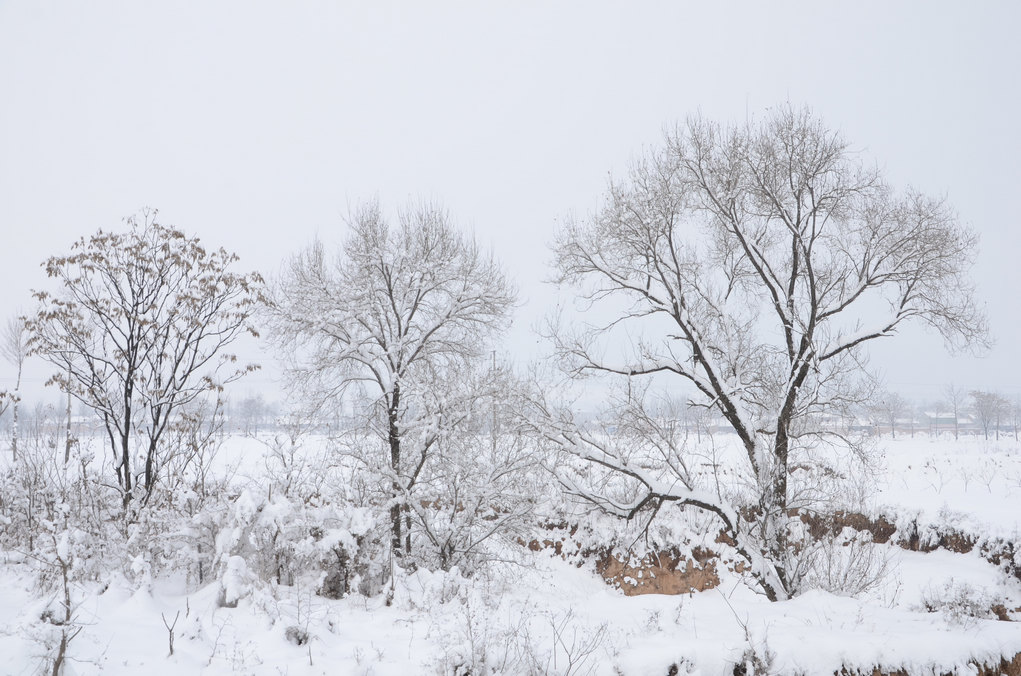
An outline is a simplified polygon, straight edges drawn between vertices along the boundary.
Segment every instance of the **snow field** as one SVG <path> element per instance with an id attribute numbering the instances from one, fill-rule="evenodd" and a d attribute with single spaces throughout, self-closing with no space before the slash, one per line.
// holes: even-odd
<path id="1" fill-rule="evenodd" d="M 924 553 L 877 545 L 892 565 L 882 584 L 861 598 L 842 597 L 816 590 L 782 603 L 769 603 L 721 565 L 719 588 L 678 596 L 648 595 L 628 597 L 604 583 L 589 563 L 561 559 L 545 548 L 537 553 L 507 542 L 499 558 L 467 578 L 457 572 L 419 570 L 395 576 L 391 606 L 383 594 L 367 597 L 354 593 L 335 601 L 315 595 L 315 582 L 239 584 L 237 608 L 221 607 L 222 580 L 192 589 L 181 576 L 151 579 L 110 571 L 105 582 L 75 586 L 76 618 L 83 631 L 71 643 L 65 674 L 372 674 L 377 675 L 490 673 L 664 674 L 675 664 L 681 674 L 731 675 L 734 665 L 756 657 L 774 674 L 824 674 L 848 668 L 904 668 L 910 673 L 973 673 L 973 662 L 993 663 L 1021 652 L 1021 624 L 993 620 L 987 609 L 995 601 L 1011 611 L 1021 607 L 1021 583 L 981 557 L 978 548 L 966 554 L 940 550 Z M 912 518 L 922 525 L 950 526 L 982 538 L 1018 539 L 1018 508 L 1021 503 L 1021 446 L 1013 442 L 952 441 L 919 436 L 884 440 L 874 513 L 891 515 L 899 525 Z M 54 629 L 38 622 L 54 595 L 39 592 L 29 558 L 11 551 L 0 553 L 0 674 L 37 674 L 52 649 Z M 261 444 L 238 438 L 228 440 L 216 461 L 216 470 L 250 478 L 265 470 Z M 652 530 L 660 536 L 676 536 L 684 525 L 668 516 Z M 589 537 L 614 537 L 612 522 L 600 518 Z M 310 638 L 300 646 L 287 637 L 289 627 Z M 169 656 L 167 622 L 175 627 L 174 656 Z"/>

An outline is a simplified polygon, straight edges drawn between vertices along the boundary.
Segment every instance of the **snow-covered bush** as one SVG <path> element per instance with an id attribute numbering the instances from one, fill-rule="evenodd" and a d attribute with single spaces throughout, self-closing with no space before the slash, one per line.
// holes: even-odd
<path id="1" fill-rule="evenodd" d="M 99 579 L 104 572 L 107 540 L 115 535 L 116 529 L 110 522 L 104 501 L 111 494 L 97 482 L 93 464 L 94 457 L 87 443 L 71 445 L 64 462 L 65 449 L 57 446 L 55 438 L 29 434 L 19 443 L 19 458 L 0 475 L 0 547 L 20 553 L 37 566 L 41 586 L 46 589 L 54 589 L 65 575 L 72 581 Z M 74 549 L 74 557 L 66 559 L 67 565 L 60 571 L 54 566 L 58 541 Z"/>
<path id="2" fill-rule="evenodd" d="M 606 652 L 610 637 L 607 624 L 592 625 L 583 621 L 571 610 L 559 612 L 539 610 L 529 605 L 504 607 L 494 603 L 492 608 L 469 591 L 462 589 L 462 593 L 447 602 L 458 606 L 452 621 L 431 627 L 430 632 L 435 632 L 442 652 L 433 664 L 438 674 L 498 676 L 504 674 L 585 674 L 598 672 L 598 658 Z"/>
<path id="3" fill-rule="evenodd" d="M 873 543 L 871 533 L 847 527 L 836 529 L 824 518 L 820 518 L 826 528 L 813 534 L 803 522 L 792 529 L 792 544 L 788 553 L 786 565 L 791 575 L 792 587 L 801 592 L 816 589 L 821 589 L 835 594 L 856 597 L 875 588 L 883 582 L 891 567 L 889 549 Z"/>
<path id="4" fill-rule="evenodd" d="M 421 480 L 416 496 L 407 496 L 412 515 L 412 530 L 417 544 L 414 549 L 416 562 L 429 568 L 447 570 L 457 567 L 465 574 L 470 574 L 480 565 L 494 556 L 494 546 L 506 545 L 510 539 L 518 538 L 531 529 L 539 502 L 549 490 L 534 439 L 513 433 L 493 437 L 470 433 L 444 437 L 426 476 Z"/>
<path id="5" fill-rule="evenodd" d="M 478 674 L 485 676 L 516 673 L 527 674 L 532 672 L 529 658 L 527 625 L 533 612 L 523 608 L 515 615 L 502 624 L 495 619 L 493 609 L 464 596 L 453 601 L 460 605 L 452 621 L 430 629 L 436 633 L 441 652 L 433 666 L 437 675 L 457 674 L 463 676 Z"/>
<path id="6" fill-rule="evenodd" d="M 384 571 L 378 526 L 369 510 L 342 503 L 308 504 L 295 501 L 282 494 L 257 498 L 251 490 L 244 490 L 234 502 L 229 518 L 222 524 L 216 542 L 219 575 L 224 584 L 238 569 L 242 560 L 253 578 L 265 583 L 290 586 L 300 582 L 313 585 L 325 596 L 338 598 L 353 590 L 368 594 L 377 593 L 381 587 Z"/>
<path id="7" fill-rule="evenodd" d="M 931 585 L 922 591 L 921 608 L 929 612 L 940 612 L 948 623 L 956 625 L 969 625 L 977 619 L 988 619 L 994 617 L 993 606 L 998 601 L 985 591 L 964 582 L 958 582 L 951 578 L 942 585 L 935 587 Z"/>
<path id="8" fill-rule="evenodd" d="M 32 552 L 36 548 L 42 520 L 55 518 L 54 507 L 59 499 L 57 487 L 52 480 L 54 450 L 36 440 L 21 440 L 19 460 L 0 474 L 0 543 L 6 549 Z"/>

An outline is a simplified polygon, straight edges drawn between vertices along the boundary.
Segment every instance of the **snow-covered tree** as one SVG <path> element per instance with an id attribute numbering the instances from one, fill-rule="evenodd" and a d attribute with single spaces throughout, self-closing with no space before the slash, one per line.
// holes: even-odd
<path id="1" fill-rule="evenodd" d="M 999 440 L 1001 422 L 1009 416 L 1010 408 L 1010 401 L 1000 394 L 993 392 L 975 390 L 970 392 L 972 408 L 983 431 L 984 439 L 989 439 L 990 430 L 994 432 L 995 438 Z"/>
<path id="2" fill-rule="evenodd" d="M 890 391 L 882 391 L 869 406 L 876 421 L 877 428 L 881 431 L 884 425 L 888 425 L 893 438 L 896 438 L 896 429 L 897 421 L 906 415 L 911 413 L 911 408 L 908 401 L 898 393 Z"/>
<path id="3" fill-rule="evenodd" d="M 826 128 L 810 111 L 781 106 L 756 123 L 728 127 L 697 117 L 667 135 L 665 145 L 636 162 L 625 181 L 611 183 L 603 207 L 589 219 L 567 221 L 554 244 L 560 281 L 577 285 L 593 304 L 605 306 L 610 320 L 586 332 L 558 336 L 558 348 L 575 373 L 673 377 L 696 391 L 695 401 L 715 409 L 740 440 L 756 490 L 753 505 L 737 505 L 681 483 L 659 481 L 660 467 L 633 466 L 612 451 L 565 430 L 564 448 L 631 478 L 637 488 L 634 500 L 605 506 L 624 517 L 671 502 L 713 512 L 749 561 L 761 587 L 771 599 L 785 598 L 795 590 L 785 567 L 791 513 L 801 506 L 791 500 L 791 468 L 832 430 L 814 422 L 856 399 L 866 343 L 895 335 L 903 324 L 916 320 L 937 329 L 952 347 L 984 342 L 986 321 L 975 305 L 968 272 L 976 239 L 943 199 L 891 189 L 877 169 L 866 165 L 841 135 Z M 629 337 L 634 350 L 607 349 Z"/>
<path id="4" fill-rule="evenodd" d="M 155 209 L 128 219 L 125 233 L 102 231 L 74 243 L 68 255 L 52 257 L 43 263 L 48 275 L 60 284 L 55 292 L 35 291 L 38 306 L 27 322 L 30 350 L 57 368 L 50 381 L 93 410 L 103 422 L 113 456 L 116 478 L 126 506 L 139 486 L 147 500 L 158 478 L 161 463 L 160 442 L 180 408 L 258 367 L 238 364 L 235 356 L 224 350 L 243 334 L 257 335 L 250 319 L 260 297 L 261 278 L 256 274 L 241 274 L 230 271 L 238 257 L 222 249 L 206 250 L 197 239 L 156 221 Z"/>
<path id="5" fill-rule="evenodd" d="M 20 390 L 24 364 L 28 354 L 28 332 L 25 319 L 21 317 L 12 317 L 8 322 L 0 336 L 0 353 L 15 369 L 15 383 L 14 390 L 9 396 L 12 413 L 11 444 L 12 457 L 16 459 L 18 454 Z"/>
<path id="6" fill-rule="evenodd" d="M 411 206 L 400 212 L 395 225 L 387 221 L 376 203 L 362 207 L 349 219 L 350 234 L 337 256 L 328 256 L 319 241 L 291 259 L 274 291 L 269 313 L 276 339 L 290 359 L 292 380 L 317 401 L 338 403 L 342 394 L 356 390 L 370 396 L 369 425 L 378 446 L 360 460 L 384 480 L 393 555 L 399 558 L 411 552 L 410 518 L 417 507 L 418 486 L 433 474 L 429 463 L 490 397 L 492 382 L 476 378 L 488 340 L 507 325 L 516 294 L 498 264 L 473 241 L 456 231 L 445 212 L 431 205 Z"/>
<path id="7" fill-rule="evenodd" d="M 1010 416 L 1011 424 L 1015 441 L 1019 441 L 1019 428 L 1021 428 L 1021 395 L 1015 395 L 1013 399 L 1010 402 Z"/>
<path id="8" fill-rule="evenodd" d="M 257 434 L 270 409 L 262 394 L 257 393 L 243 398 L 231 407 L 231 416 L 237 419 L 237 428 L 247 435 Z"/>
<path id="9" fill-rule="evenodd" d="M 966 390 L 952 383 L 944 387 L 944 392 L 946 404 L 950 413 L 952 413 L 954 420 L 954 438 L 959 440 L 960 426 L 960 419 L 967 400 Z"/>

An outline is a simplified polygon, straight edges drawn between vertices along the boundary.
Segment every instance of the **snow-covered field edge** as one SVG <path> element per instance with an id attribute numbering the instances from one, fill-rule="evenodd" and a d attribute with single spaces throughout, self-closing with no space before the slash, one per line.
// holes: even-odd
<path id="1" fill-rule="evenodd" d="M 64 673 L 331 674 L 481 673 L 714 674 L 750 673 L 799 674 L 846 673 L 1015 673 L 1021 663 L 1021 631 L 1017 622 L 996 620 L 990 608 L 999 603 L 1015 621 L 1021 611 L 1021 582 L 1010 572 L 1018 567 L 1016 546 L 1011 561 L 989 561 L 983 543 L 1018 543 L 1017 503 L 1021 448 L 1012 442 L 982 444 L 920 438 L 885 440 L 885 461 L 872 518 L 886 517 L 895 529 L 887 544 L 876 545 L 890 565 L 882 584 L 857 599 L 814 590 L 785 602 L 769 603 L 729 566 L 718 566 L 719 584 L 696 594 L 627 596 L 601 579 L 594 560 L 521 546 L 521 534 L 495 542 L 489 561 L 466 577 L 461 570 L 397 572 L 390 593 L 352 591 L 337 600 L 320 596 L 321 575 L 299 575 L 285 583 L 256 575 L 243 555 L 219 561 L 214 575 L 200 584 L 179 569 L 154 566 L 144 553 L 72 583 L 73 620 L 65 623 L 59 614 L 61 587 L 50 560 L 18 549 L 0 552 L 0 673 L 27 674 L 46 672 L 62 635 L 70 635 Z M 243 491 L 227 499 L 237 519 L 287 521 L 281 503 Z M 571 550 L 620 539 L 610 522 L 596 521 Z M 52 551 L 66 560 L 105 544 L 57 540 Z M 946 532 L 965 533 L 976 538 L 967 552 L 939 541 Z M 356 537 L 364 527 L 354 518 L 333 528 L 333 537 Z M 224 529 L 217 538 L 252 538 L 258 531 L 231 533 Z M 915 548 L 903 546 L 913 527 L 918 533 Z M 656 531 L 662 535 L 681 526 L 667 521 Z M 165 547 L 172 549 L 181 533 L 167 534 Z M 238 439 L 235 451 L 242 457 L 249 443 Z M 531 535 L 541 539 L 549 533 L 539 525 Z"/>

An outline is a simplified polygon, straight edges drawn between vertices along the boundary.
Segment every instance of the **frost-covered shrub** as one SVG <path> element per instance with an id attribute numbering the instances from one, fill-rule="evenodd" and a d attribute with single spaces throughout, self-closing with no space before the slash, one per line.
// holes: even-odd
<path id="1" fill-rule="evenodd" d="M 820 589 L 836 594 L 855 597 L 875 588 L 883 582 L 891 566 L 888 549 L 873 543 L 871 535 L 868 531 L 859 531 L 846 527 L 835 533 L 830 529 L 817 536 L 812 535 L 802 526 L 798 532 L 799 537 L 792 545 L 787 569 L 792 572 L 791 584 L 797 591 L 802 592 L 812 589 Z"/>
<path id="2" fill-rule="evenodd" d="M 928 612 L 940 612 L 949 623 L 957 625 L 967 625 L 977 619 L 988 619 L 994 617 L 993 607 L 998 601 L 988 593 L 967 583 L 957 582 L 952 578 L 939 587 L 928 586 L 922 593 L 921 607 Z"/>
<path id="3" fill-rule="evenodd" d="M 65 574 L 69 583 L 100 579 L 103 569 L 102 544 L 94 539 L 92 535 L 72 525 L 50 522 L 46 522 L 38 540 L 39 544 L 33 559 L 39 566 L 39 584 L 44 589 L 52 590 L 62 586 Z"/>
<path id="4" fill-rule="evenodd" d="M 327 598 L 338 599 L 353 591 L 368 596 L 380 593 L 386 574 L 384 541 L 386 535 L 382 526 L 372 519 L 367 509 L 352 510 L 347 513 L 346 526 L 330 528 L 324 531 L 314 526 L 312 532 L 319 558 L 319 565 L 323 573 L 318 593 Z M 339 524 L 341 519 L 334 520 Z"/>
<path id="5" fill-rule="evenodd" d="M 6 548 L 31 552 L 36 548 L 39 536 L 44 532 L 43 523 L 57 521 L 64 512 L 74 513 L 76 517 L 88 516 L 77 511 L 82 506 L 77 500 L 76 484 L 80 481 L 77 465 L 66 466 L 62 461 L 63 449 L 57 450 L 55 440 L 39 437 L 30 437 L 22 440 L 19 446 L 19 458 L 0 475 L 0 543 Z M 66 510 L 59 509 L 59 505 L 69 505 Z"/>
<path id="6" fill-rule="evenodd" d="M 452 622 L 435 628 L 439 636 L 440 655 L 433 664 L 436 674 L 444 674 L 494 676 L 500 674 L 523 674 L 540 673 L 533 670 L 527 624 L 534 613 L 527 609 L 510 615 L 505 623 L 496 622 L 490 608 L 480 607 L 465 597 L 456 601 L 461 605 Z"/>
<path id="7" fill-rule="evenodd" d="M 245 559 L 239 556 L 228 556 L 224 563 L 224 570 L 220 580 L 221 587 L 218 603 L 221 607 L 236 608 L 239 600 L 250 594 L 254 577 L 247 565 Z"/>
<path id="8" fill-rule="evenodd" d="M 293 501 L 281 494 L 259 498 L 246 489 L 234 500 L 228 521 L 222 524 L 216 543 L 216 548 L 221 575 L 228 574 L 235 558 L 245 561 L 247 569 L 260 581 L 291 586 L 300 581 L 312 584 L 326 596 L 338 598 L 353 590 L 368 594 L 378 593 L 383 574 L 381 538 L 375 533 L 378 527 L 369 510 L 342 503 L 306 504 Z"/>
<path id="9" fill-rule="evenodd" d="M 116 538 L 117 529 L 112 523 L 107 499 L 111 493 L 98 484 L 93 467 L 93 456 L 87 444 L 71 446 L 65 463 L 65 447 L 57 445 L 55 438 L 32 435 L 21 439 L 18 459 L 0 475 L 0 548 L 23 553 L 36 568 L 41 588 L 53 590 L 65 575 L 71 583 L 99 579 L 104 573 L 109 555 L 107 541 Z M 61 571 L 53 563 L 60 558 L 59 545 L 68 553 Z"/>
<path id="10" fill-rule="evenodd" d="M 152 533 L 170 545 L 171 558 L 165 561 L 167 565 L 178 570 L 186 571 L 189 584 L 200 586 L 209 581 L 217 559 L 216 543 L 220 532 L 225 526 L 230 512 L 230 491 L 227 483 L 213 482 L 205 487 L 210 490 L 204 495 L 194 488 L 183 486 L 169 496 L 170 500 L 166 510 L 161 512 L 165 518 Z"/>
<path id="11" fill-rule="evenodd" d="M 54 518 L 53 506 L 58 502 L 57 492 L 50 481 L 41 455 L 28 450 L 23 442 L 21 458 L 18 463 L 8 468 L 0 476 L 0 542 L 4 549 L 24 550 L 30 552 L 36 548 L 41 521 Z"/>
<path id="12" fill-rule="evenodd" d="M 452 601 L 460 605 L 453 622 L 433 629 L 438 632 L 442 653 L 434 664 L 437 673 L 444 674 L 496 676 L 502 674 L 577 674 L 594 673 L 600 654 L 605 652 L 610 637 L 605 623 L 595 626 L 584 623 L 570 610 L 563 612 L 539 612 L 527 606 L 507 609 L 507 613 L 493 613 L 494 609 L 475 603 L 469 594 Z"/>
<path id="13" fill-rule="evenodd" d="M 532 526 L 537 505 L 547 487 L 542 485 L 546 476 L 536 452 L 533 439 L 513 434 L 501 435 L 494 441 L 476 433 L 443 438 L 414 496 L 409 499 L 415 545 L 412 552 L 417 563 L 431 569 L 450 570 L 455 567 L 470 575 L 478 566 L 494 557 L 494 547 L 520 537 Z"/>

